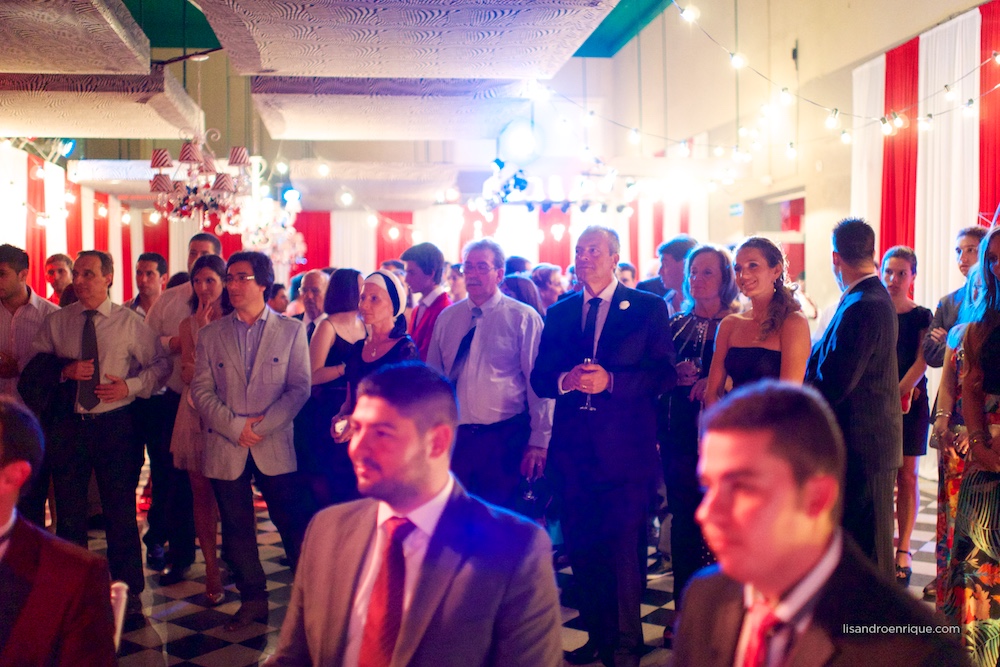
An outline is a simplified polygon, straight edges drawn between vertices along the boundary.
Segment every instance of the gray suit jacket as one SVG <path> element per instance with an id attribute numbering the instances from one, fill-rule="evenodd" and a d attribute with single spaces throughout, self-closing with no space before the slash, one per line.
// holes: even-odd
<path id="1" fill-rule="evenodd" d="M 393 667 L 518 667 L 555 667 L 562 664 L 560 611 L 549 540 L 540 528 L 513 514 L 470 496 L 457 484 L 430 541 L 408 612 L 404 616 L 393 660 Z M 341 665 L 347 643 L 347 633 L 356 588 L 376 524 L 377 500 L 365 499 L 325 509 L 314 517 L 307 532 L 277 650 L 268 665 Z"/>
<path id="2" fill-rule="evenodd" d="M 865 626 L 911 625 L 924 627 L 940 625 L 929 609 L 877 573 L 849 537 L 845 534 L 843 555 L 831 577 L 819 592 L 812 621 L 796 640 L 785 664 L 791 667 L 883 667 L 887 665 L 909 665 L 927 667 L 961 667 L 969 664 L 955 634 L 938 634 L 931 631 L 913 634 L 884 632 L 847 634 L 844 625 Z M 671 666 L 676 667 L 729 667 L 733 664 L 744 615 L 742 585 L 720 573 L 716 565 L 700 572 L 685 591 L 683 612 L 678 618 Z"/>
<path id="3" fill-rule="evenodd" d="M 300 322 L 269 311 L 249 383 L 235 337 L 232 319 L 237 315 L 226 316 L 206 326 L 199 332 L 194 377 L 191 383 L 192 399 L 206 426 L 204 474 L 211 479 L 235 480 L 245 469 L 248 454 L 252 454 L 255 465 L 264 475 L 277 475 L 296 471 L 296 458 L 293 445 L 293 419 L 309 397 L 311 373 L 305 327 Z M 238 441 L 247 417 L 262 414 L 264 418 L 253 430 L 264 439 L 249 449 L 239 445 Z"/>

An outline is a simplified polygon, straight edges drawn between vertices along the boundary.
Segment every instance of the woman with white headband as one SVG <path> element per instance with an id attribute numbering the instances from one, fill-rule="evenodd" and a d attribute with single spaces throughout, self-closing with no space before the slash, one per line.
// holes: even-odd
<path id="1" fill-rule="evenodd" d="M 355 403 L 354 389 L 362 379 L 382 366 L 410 360 L 420 360 L 416 345 L 406 333 L 405 309 L 407 304 L 407 291 L 398 277 L 392 272 L 380 269 L 367 277 L 362 286 L 358 309 L 360 317 L 367 330 L 367 337 L 362 341 L 357 342 L 346 362 L 345 376 L 348 383 L 347 398 L 339 414 L 334 417 L 331 424 L 331 433 L 336 442 L 346 442 L 351 436 L 347 418 L 353 411 Z"/>

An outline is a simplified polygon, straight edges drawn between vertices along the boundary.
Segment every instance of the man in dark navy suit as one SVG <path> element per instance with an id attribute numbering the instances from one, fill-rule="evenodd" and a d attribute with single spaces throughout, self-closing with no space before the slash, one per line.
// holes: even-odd
<path id="1" fill-rule="evenodd" d="M 302 280 L 300 290 L 301 298 L 305 311 L 292 317 L 301 321 L 305 324 L 307 333 L 307 341 L 311 342 L 311 338 L 317 326 L 324 316 L 324 308 L 325 296 L 329 281 L 329 276 L 321 270 L 312 270 L 305 274 Z"/>
<path id="2" fill-rule="evenodd" d="M 823 337 L 812 350 L 805 379 L 817 388 L 832 407 L 844 436 L 847 452 L 847 464 L 844 494 L 843 526 L 881 571 L 893 577 L 895 563 L 892 551 L 893 525 L 893 492 L 897 469 L 902 465 L 902 417 L 896 351 L 898 322 L 894 306 L 876 271 L 874 231 L 864 220 L 847 218 L 838 223 L 833 232 L 833 271 L 843 292 L 840 303 Z"/>
<path id="3" fill-rule="evenodd" d="M 615 231 L 602 227 L 587 227 L 576 245 L 575 268 L 585 290 L 557 302 L 549 310 L 531 380 L 537 396 L 556 399 L 549 460 L 563 499 L 563 527 L 567 549 L 580 593 L 581 618 L 590 636 L 586 645 L 565 655 L 572 664 L 585 664 L 598 658 L 607 665 L 638 665 L 642 639 L 639 605 L 645 579 L 646 516 L 653 493 L 657 467 L 655 402 L 658 395 L 671 389 L 676 378 L 666 303 L 657 296 L 624 287 L 614 278 L 621 244 Z"/>

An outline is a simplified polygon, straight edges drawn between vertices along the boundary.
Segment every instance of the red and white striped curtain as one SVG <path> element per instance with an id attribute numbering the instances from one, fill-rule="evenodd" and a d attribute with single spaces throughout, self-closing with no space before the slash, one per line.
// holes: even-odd
<path id="1" fill-rule="evenodd" d="M 932 307 L 940 296 L 961 286 L 962 278 L 954 266 L 952 248 L 957 230 L 978 223 L 983 206 L 997 206 L 997 164 L 985 159 L 1000 152 L 998 101 L 989 96 L 974 104 L 972 117 L 962 106 L 982 93 L 978 64 L 1000 47 L 1000 29 L 982 30 L 982 26 L 997 12 L 998 1 L 965 13 L 856 68 L 853 73 L 854 114 L 870 118 L 889 116 L 894 112 L 904 115 L 909 123 L 891 136 L 884 136 L 879 123 L 856 118 L 852 154 L 852 214 L 864 217 L 878 230 L 880 251 L 897 244 L 912 245 L 920 262 L 914 297 L 920 303 Z M 996 80 L 998 66 L 989 61 L 981 71 L 991 87 Z M 918 130 L 918 119 L 933 116 L 930 131 Z"/>

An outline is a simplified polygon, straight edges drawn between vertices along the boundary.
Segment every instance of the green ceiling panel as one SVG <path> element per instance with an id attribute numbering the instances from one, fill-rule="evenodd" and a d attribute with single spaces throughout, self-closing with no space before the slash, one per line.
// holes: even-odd
<path id="1" fill-rule="evenodd" d="M 609 58 L 613 56 L 626 44 L 671 4 L 671 0 L 621 0 L 573 56 L 580 57 L 594 57 Z"/>
<path id="2" fill-rule="evenodd" d="M 133 17 L 148 37 L 153 48 L 185 48 L 192 50 L 219 48 L 220 44 L 204 15 L 198 8 L 187 0 L 123 0 Z"/>

